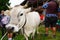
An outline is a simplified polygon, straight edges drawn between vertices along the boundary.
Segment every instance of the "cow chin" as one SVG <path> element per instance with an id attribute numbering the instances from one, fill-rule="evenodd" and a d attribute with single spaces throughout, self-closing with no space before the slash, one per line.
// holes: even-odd
<path id="1" fill-rule="evenodd" d="M 6 25 L 6 28 L 8 32 L 14 32 L 14 33 L 19 31 L 19 29 L 16 25 L 10 24 Z"/>

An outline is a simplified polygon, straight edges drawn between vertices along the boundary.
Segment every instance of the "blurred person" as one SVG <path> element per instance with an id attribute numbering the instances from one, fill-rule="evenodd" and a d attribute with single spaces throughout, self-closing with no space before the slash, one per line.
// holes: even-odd
<path id="1" fill-rule="evenodd" d="M 56 35 L 56 28 L 57 16 L 58 4 L 55 0 L 49 0 L 49 1 L 42 6 L 42 7 L 46 9 L 45 22 L 45 32 L 46 30 L 45 36 L 48 36 L 48 33 L 49 27 L 52 27 L 53 31 L 52 29 L 53 33 L 53 36 L 55 39 Z"/>
<path id="2" fill-rule="evenodd" d="M 20 5 L 24 6 L 28 2 L 27 7 L 31 7 L 32 11 L 36 10 L 40 8 L 37 8 L 38 7 L 43 5 L 43 0 L 25 0 Z M 37 9 L 35 9 L 36 7 Z"/>
<path id="3" fill-rule="evenodd" d="M 4 14 L 4 10 L 1 10 L 0 17 L 0 23 L 2 34 L 3 37 L 5 30 L 5 25 L 3 25 L 1 21 L 5 15 Z"/>
<path id="4" fill-rule="evenodd" d="M 58 15 L 57 26 L 57 30 L 60 31 L 60 8 L 58 8 Z"/>
<path id="5" fill-rule="evenodd" d="M 59 4 L 59 8 L 60 6 L 60 0 L 57 0 Z"/>
<path id="6" fill-rule="evenodd" d="M 9 31 L 7 30 L 6 30 L 5 26 L 9 23 L 10 19 L 10 15 L 5 15 L 4 11 L 5 12 L 6 11 L 2 10 L 0 16 L 0 24 L 2 33 L 2 37 L 4 35 L 6 31 Z M 10 34 L 12 33 L 8 33 L 8 35 Z M 9 37 L 8 38 L 9 40 Z"/>

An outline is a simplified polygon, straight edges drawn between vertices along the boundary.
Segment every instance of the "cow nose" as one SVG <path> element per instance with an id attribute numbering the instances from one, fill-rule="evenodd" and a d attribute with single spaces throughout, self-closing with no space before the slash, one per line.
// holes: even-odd
<path id="1" fill-rule="evenodd" d="M 8 33 L 10 33 L 14 31 L 14 27 L 9 28 L 7 29 Z"/>
<path id="2" fill-rule="evenodd" d="M 14 27 L 8 27 L 7 31 L 8 30 L 9 31 L 13 31 L 14 29 Z"/>

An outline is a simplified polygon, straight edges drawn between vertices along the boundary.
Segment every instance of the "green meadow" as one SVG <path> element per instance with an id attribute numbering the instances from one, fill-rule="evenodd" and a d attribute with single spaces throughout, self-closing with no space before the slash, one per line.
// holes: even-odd
<path id="1" fill-rule="evenodd" d="M 48 37 L 44 36 L 45 30 L 45 29 L 44 25 L 42 25 L 40 26 L 38 32 L 39 30 L 39 34 L 35 34 L 34 40 L 60 40 L 60 32 L 57 31 L 56 34 L 56 38 L 53 38 L 52 36 L 52 32 L 53 31 L 49 30 L 49 36 Z M 13 39 L 16 40 L 25 40 L 24 36 L 21 34 L 16 35 Z M 0 30 L 0 39 L 2 37 L 1 32 Z M 6 37 L 2 40 L 7 40 L 7 35 Z M 29 40 L 33 40 L 31 39 L 29 38 Z"/>

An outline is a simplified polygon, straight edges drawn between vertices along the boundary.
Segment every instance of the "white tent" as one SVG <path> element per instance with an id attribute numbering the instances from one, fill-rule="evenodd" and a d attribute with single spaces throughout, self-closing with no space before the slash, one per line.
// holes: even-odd
<path id="1" fill-rule="evenodd" d="M 14 7 L 16 5 L 22 4 L 21 3 L 25 0 L 11 0 L 8 2 L 12 4 L 9 6 Z"/>

